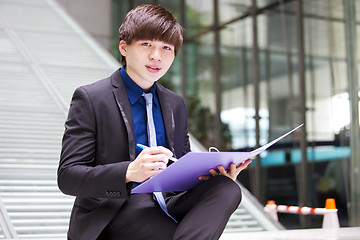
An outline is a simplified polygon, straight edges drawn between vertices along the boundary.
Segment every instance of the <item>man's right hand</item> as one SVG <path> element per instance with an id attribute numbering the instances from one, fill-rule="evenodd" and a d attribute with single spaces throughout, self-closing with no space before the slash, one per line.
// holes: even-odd
<path id="1" fill-rule="evenodd" d="M 136 159 L 129 164 L 126 174 L 126 183 L 131 182 L 142 182 L 146 180 L 164 170 L 167 166 L 168 161 L 168 157 L 172 156 L 174 154 L 168 149 L 160 146 L 158 147 L 154 147 L 142 150 Z"/>

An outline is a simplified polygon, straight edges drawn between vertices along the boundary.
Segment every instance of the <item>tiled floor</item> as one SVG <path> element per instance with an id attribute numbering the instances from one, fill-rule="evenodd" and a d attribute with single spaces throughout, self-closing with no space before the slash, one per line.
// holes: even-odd
<path id="1" fill-rule="evenodd" d="M 292 230 L 275 231 L 265 232 L 255 232 L 233 233 L 225 233 L 221 236 L 220 240 L 241 240 L 243 239 L 250 240 L 294 240 L 351 240 L 360 239 L 360 227 L 355 227 L 353 228 L 341 228 L 337 230 L 314 229 Z"/>

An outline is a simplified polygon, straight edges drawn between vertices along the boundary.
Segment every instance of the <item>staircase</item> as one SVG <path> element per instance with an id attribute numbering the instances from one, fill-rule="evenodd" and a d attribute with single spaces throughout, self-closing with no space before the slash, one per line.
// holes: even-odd
<path id="1" fill-rule="evenodd" d="M 56 175 L 65 120 L 72 93 L 77 86 L 93 82 L 107 76 L 119 67 L 118 63 L 77 25 L 54 0 L 0 0 L 0 199 L 2 204 L 0 222 L 0 239 L 11 238 L 30 239 L 53 238 L 65 239 L 72 205 L 75 197 L 63 195 L 57 188 Z M 253 231 L 273 229 L 280 227 L 269 220 L 262 209 L 246 190 L 242 204 L 231 218 L 225 231 Z M 15 236 L 10 236 L 4 228 L 6 226 L 13 231 Z"/>
<path id="2" fill-rule="evenodd" d="M 73 197 L 66 196 L 59 192 L 56 183 L 56 171 L 59 153 L 60 152 L 61 126 L 64 120 L 63 114 L 58 112 L 35 112 L 35 109 L 28 108 L 24 111 L 15 111 L 15 108 L 11 111 L 0 110 L 0 197 L 6 207 L 7 212 L 13 226 L 18 236 L 22 238 L 34 238 L 49 237 L 53 238 L 64 237 L 67 229 L 70 212 L 73 201 Z"/>
<path id="3" fill-rule="evenodd" d="M 88 83 L 93 82 L 113 72 L 119 65 L 106 51 L 101 48 L 72 21 L 54 0 L 40 0 L 34 1 L 20 0 L 16 1 L 6 0 L 0 0 L 0 199 L 4 206 L 1 213 L 10 219 L 7 228 L 13 229 L 15 236 L 9 236 L 1 220 L 0 239 L 15 237 L 22 239 L 59 238 L 65 239 L 71 210 L 74 198 L 61 193 L 57 187 L 56 174 L 59 158 L 64 124 L 72 93 L 76 87 Z"/>

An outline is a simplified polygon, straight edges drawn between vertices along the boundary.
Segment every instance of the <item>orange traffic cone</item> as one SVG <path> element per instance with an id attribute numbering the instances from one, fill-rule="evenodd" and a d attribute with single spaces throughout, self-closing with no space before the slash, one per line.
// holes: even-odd
<path id="1" fill-rule="evenodd" d="M 269 200 L 266 205 L 264 209 L 267 213 L 268 212 L 271 217 L 276 221 L 278 221 L 278 217 L 276 207 L 275 201 L 273 200 Z"/>
<path id="2" fill-rule="evenodd" d="M 340 227 L 338 217 L 338 213 L 337 215 L 338 209 L 336 209 L 335 200 L 331 198 L 330 199 L 326 199 L 326 201 L 325 205 L 326 211 L 324 215 L 322 227 L 324 229 L 339 229 Z"/>

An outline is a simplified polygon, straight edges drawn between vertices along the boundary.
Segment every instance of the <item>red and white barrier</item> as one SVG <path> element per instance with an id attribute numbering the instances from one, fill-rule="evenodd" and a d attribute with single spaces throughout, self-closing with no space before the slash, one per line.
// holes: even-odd
<path id="1" fill-rule="evenodd" d="M 326 201 L 325 208 L 318 208 L 302 207 L 294 206 L 278 205 L 277 206 L 273 200 L 268 201 L 264 209 L 265 209 L 274 220 L 278 221 L 278 219 L 277 212 L 293 214 L 298 214 L 307 215 L 311 214 L 316 215 L 324 215 L 323 223 L 322 227 L 325 228 L 337 229 L 340 227 L 337 213 L 338 211 L 336 208 L 334 199 L 326 199 Z"/>

